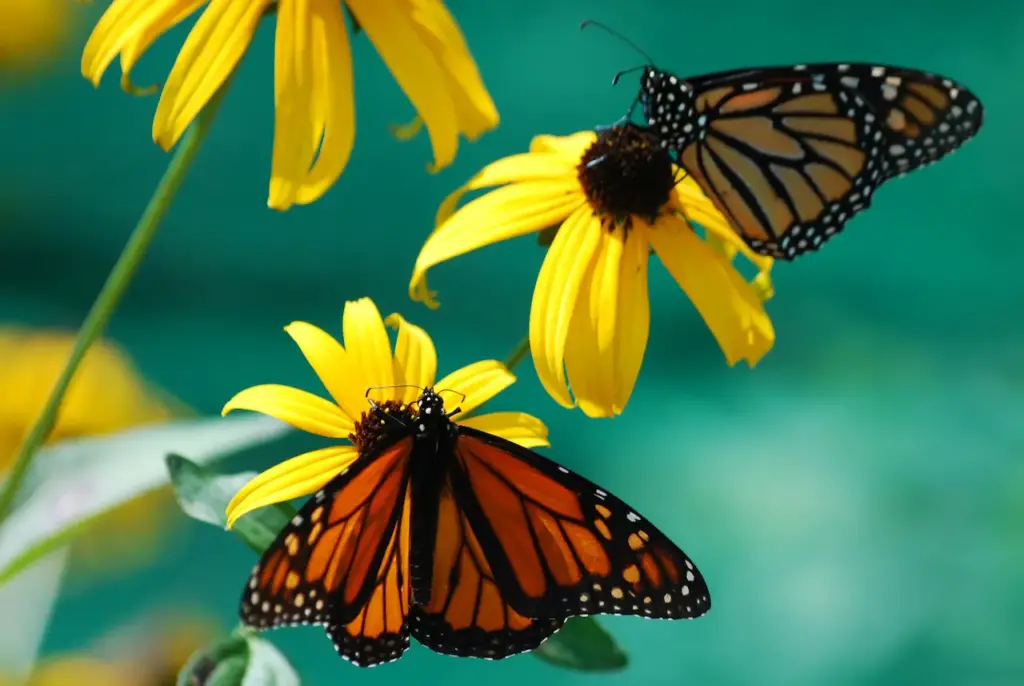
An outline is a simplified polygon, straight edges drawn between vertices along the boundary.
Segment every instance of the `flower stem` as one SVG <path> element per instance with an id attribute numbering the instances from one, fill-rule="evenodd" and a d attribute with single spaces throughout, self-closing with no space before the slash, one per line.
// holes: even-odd
<path id="1" fill-rule="evenodd" d="M 60 375 L 54 385 L 40 414 L 20 445 L 12 467 L 0 493 L 0 523 L 6 518 L 38 448 L 46 441 L 56 422 L 61 403 L 75 373 L 93 342 L 102 334 L 128 287 L 184 179 L 213 120 L 227 87 L 226 81 L 210 100 L 177 147 L 160 182 L 84 320 L 78 333 L 71 352 Z"/>
<path id="2" fill-rule="evenodd" d="M 530 351 L 530 345 L 529 336 L 525 336 L 517 345 L 505 360 L 504 364 L 510 371 L 522 361 Z"/>

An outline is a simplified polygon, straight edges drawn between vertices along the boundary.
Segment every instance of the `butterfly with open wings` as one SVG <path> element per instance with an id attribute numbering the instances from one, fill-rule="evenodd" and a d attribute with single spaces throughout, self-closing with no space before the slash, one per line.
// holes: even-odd
<path id="1" fill-rule="evenodd" d="M 266 551 L 254 569 L 241 599 L 241 619 L 255 629 L 300 624 L 322 624 L 343 658 L 364 667 L 398 659 L 408 647 L 410 636 L 438 653 L 497 659 L 536 648 L 571 616 L 614 614 L 673 619 L 697 618 L 710 610 L 709 588 L 689 557 L 637 512 L 605 490 L 535 452 L 497 436 L 452 422 L 439 394 L 427 388 L 412 408 L 391 403 L 375 404 L 368 415 L 377 428 L 355 462 L 307 501 Z"/>

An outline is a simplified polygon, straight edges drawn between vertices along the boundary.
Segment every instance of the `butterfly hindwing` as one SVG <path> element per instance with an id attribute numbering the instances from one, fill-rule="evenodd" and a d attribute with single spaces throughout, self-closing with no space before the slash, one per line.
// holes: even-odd
<path id="1" fill-rule="evenodd" d="M 710 595 L 705 581 L 690 559 L 654 526 L 612 494 L 538 454 L 499 437 L 461 426 L 455 449 L 457 466 L 452 472 L 454 500 L 477 541 L 502 597 L 523 617 L 557 619 L 590 614 L 636 615 L 654 618 L 690 618 L 703 615 L 710 609 Z"/>
<path id="2" fill-rule="evenodd" d="M 869 207 L 873 192 L 885 181 L 940 159 L 974 136 L 982 125 L 983 108 L 975 95 L 951 79 L 911 69 L 859 63 L 843 64 L 818 64 L 735 70 L 685 79 L 654 69 L 647 70 L 640 90 L 648 124 L 729 221 L 738 234 L 756 251 L 787 260 L 817 248 L 840 231 L 851 217 Z"/>
<path id="3" fill-rule="evenodd" d="M 409 459 L 413 438 L 405 437 L 370 449 L 307 501 L 269 547 L 253 570 L 241 602 L 242 623 L 258 629 L 301 624 L 326 625 L 340 653 L 355 662 L 384 655 L 408 643 L 405 621 L 408 610 L 408 497 Z M 377 600 L 398 594 L 400 616 Z"/>
<path id="4" fill-rule="evenodd" d="M 510 607 L 494 577 L 494 573 L 463 511 L 458 505 L 450 487 L 446 487 L 440 497 L 434 541 L 427 542 L 433 546 L 430 567 L 429 593 L 422 604 L 414 607 L 411 620 L 413 635 L 419 642 L 437 652 L 454 655 L 498 659 L 533 649 L 562 626 L 562 619 L 532 619 L 524 616 Z"/>

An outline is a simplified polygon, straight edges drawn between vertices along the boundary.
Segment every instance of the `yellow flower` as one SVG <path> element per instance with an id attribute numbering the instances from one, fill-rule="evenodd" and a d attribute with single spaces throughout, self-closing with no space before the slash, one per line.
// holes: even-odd
<path id="1" fill-rule="evenodd" d="M 500 361 L 488 360 L 477 362 L 452 372 L 435 383 L 437 361 L 434 345 L 426 332 L 393 313 L 384 321 L 372 300 L 365 298 L 346 303 L 342 322 L 344 346 L 320 328 L 304 322 L 294 322 L 285 328 L 302 352 L 335 402 L 299 389 L 280 385 L 258 385 L 239 392 L 224 406 L 223 413 L 238 409 L 257 411 L 279 419 L 305 431 L 329 438 L 359 442 L 364 430 L 362 423 L 369 408 L 367 389 L 378 387 L 370 396 L 378 402 L 410 403 L 416 400 L 422 388 L 432 386 L 466 396 L 451 396 L 463 412 L 455 418 L 462 424 L 492 433 L 527 447 L 547 446 L 547 428 L 540 420 L 521 412 L 501 412 L 469 417 L 465 416 L 512 384 L 516 378 Z M 254 509 L 314 493 L 355 460 L 358 454 L 357 446 L 342 444 L 315 450 L 285 461 L 254 478 L 237 493 L 227 507 L 228 525 Z M 394 351 L 385 325 L 397 330 Z"/>
<path id="2" fill-rule="evenodd" d="M 66 0 L 0 0 L 0 71 L 21 72 L 31 71 L 43 64 L 54 59 L 70 34 L 73 9 Z"/>
<path id="3" fill-rule="evenodd" d="M 48 443 L 76 437 L 113 433 L 138 425 L 167 419 L 172 416 L 171 399 L 147 384 L 134 368 L 127 356 L 111 344 L 101 341 L 91 347 L 70 385 Z M 0 329 L 0 476 L 8 468 L 24 436 L 42 409 L 53 385 L 60 373 L 73 346 L 74 334 L 7 327 Z M 153 494 L 130 502 L 103 517 L 97 524 L 95 534 L 87 536 L 78 550 L 91 563 L 106 564 L 115 556 L 119 565 L 124 563 L 125 556 L 137 557 L 147 551 L 146 545 L 172 501 L 166 494 Z"/>
<path id="4" fill-rule="evenodd" d="M 275 128 L 268 206 L 281 210 L 315 201 L 338 179 L 348 160 L 356 137 L 351 52 L 343 11 L 343 3 L 371 41 L 425 123 L 433 148 L 435 169 L 447 166 L 455 157 L 460 132 L 472 140 L 498 125 L 498 115 L 458 26 L 441 0 L 275 0 L 113 0 L 91 35 L 82 57 L 82 74 L 96 85 L 114 58 L 120 55 L 123 88 L 135 92 L 129 74 L 145 50 L 162 34 L 206 5 L 181 49 L 162 92 L 153 123 L 153 140 L 168 151 L 240 62 L 264 14 L 276 9 Z"/>
<path id="5" fill-rule="evenodd" d="M 531 350 L 539 378 L 552 397 L 566 408 L 578 405 L 590 417 L 609 417 L 622 412 L 636 383 L 649 333 L 648 262 L 652 250 L 692 301 L 722 348 L 729 365 L 745 359 L 752 367 L 772 346 L 775 334 L 762 302 L 772 292 L 769 271 L 773 260 L 755 254 L 730 230 L 729 224 L 689 177 L 679 182 L 680 170 L 642 129 L 631 124 L 597 133 L 584 132 L 565 137 L 535 136 L 529 152 L 494 161 L 444 201 L 438 212 L 435 229 L 421 250 L 410 283 L 410 297 L 436 308 L 437 303 L 426 282 L 426 270 L 444 261 L 492 243 L 553 227 L 558 228 L 535 285 L 529 328 Z M 731 263 L 739 251 L 760 271 L 752 286 Z M 464 193 L 492 186 L 502 186 L 456 209 Z M 703 240 L 688 222 L 702 225 L 707 236 Z"/>

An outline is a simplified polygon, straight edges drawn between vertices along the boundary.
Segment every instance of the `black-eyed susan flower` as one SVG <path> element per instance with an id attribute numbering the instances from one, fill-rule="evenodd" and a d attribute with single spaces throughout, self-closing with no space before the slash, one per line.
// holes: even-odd
<path id="1" fill-rule="evenodd" d="M 271 504 L 300 497 L 317 491 L 357 458 L 360 446 L 372 439 L 376 426 L 364 424 L 370 407 L 366 395 L 368 389 L 374 388 L 369 397 L 382 404 L 404 405 L 414 401 L 424 387 L 433 386 L 457 393 L 445 402 L 456 401 L 462 412 L 455 421 L 504 437 L 526 447 L 547 446 L 547 427 L 532 415 L 516 412 L 501 412 L 464 417 L 516 381 L 514 376 L 501 362 L 490 360 L 476 362 L 451 373 L 435 383 L 437 361 L 435 347 L 426 332 L 394 313 L 384 320 L 370 298 L 346 303 L 342 321 L 344 345 L 316 326 L 298 321 L 286 327 L 332 398 L 333 402 L 305 391 L 283 385 L 260 385 L 243 390 L 225 405 L 223 413 L 238 409 L 256 411 L 278 418 L 302 430 L 331 439 L 348 441 L 291 458 L 254 478 L 237 493 L 227 508 L 229 526 L 247 512 Z M 394 349 L 385 325 L 397 330 Z"/>
<path id="2" fill-rule="evenodd" d="M 349 37 L 343 13 L 343 4 L 375 47 L 425 124 L 433 148 L 435 168 L 443 168 L 455 158 L 460 133 L 472 140 L 498 125 L 498 115 L 458 25 L 440 0 L 121 0 L 114 0 L 93 31 L 82 56 L 82 74 L 96 85 L 114 58 L 120 55 L 123 88 L 136 92 L 129 75 L 143 53 L 162 34 L 205 6 L 181 49 L 162 92 L 153 123 L 153 140 L 168 151 L 241 61 L 263 15 L 276 8 L 275 129 L 268 206 L 279 210 L 317 200 L 339 177 L 347 163 L 355 138 L 353 79 Z"/>
<path id="3" fill-rule="evenodd" d="M 528 153 L 507 157 L 488 166 L 444 201 L 438 212 L 435 229 L 420 252 L 410 284 L 410 296 L 435 308 L 437 303 L 426 282 L 426 271 L 441 262 L 489 244 L 552 227 L 559 227 L 545 259 L 534 290 L 529 329 L 530 345 L 538 376 L 550 395 L 565 408 L 579 405 L 588 416 L 613 416 L 624 409 L 638 376 L 649 333 L 648 270 L 649 254 L 655 253 L 694 304 L 718 342 L 730 366 L 743 359 L 753 366 L 774 344 L 774 331 L 762 303 L 771 292 L 770 259 L 755 254 L 735 235 L 724 218 L 691 179 L 684 178 L 670 157 L 639 127 L 628 125 L 597 133 L 585 132 L 565 137 L 535 136 Z M 731 260 L 739 251 L 759 270 L 753 284 L 746 281 Z M 501 186 L 457 209 L 462 196 L 471 190 Z M 704 228 L 703 237 L 694 230 L 691 221 Z"/>

